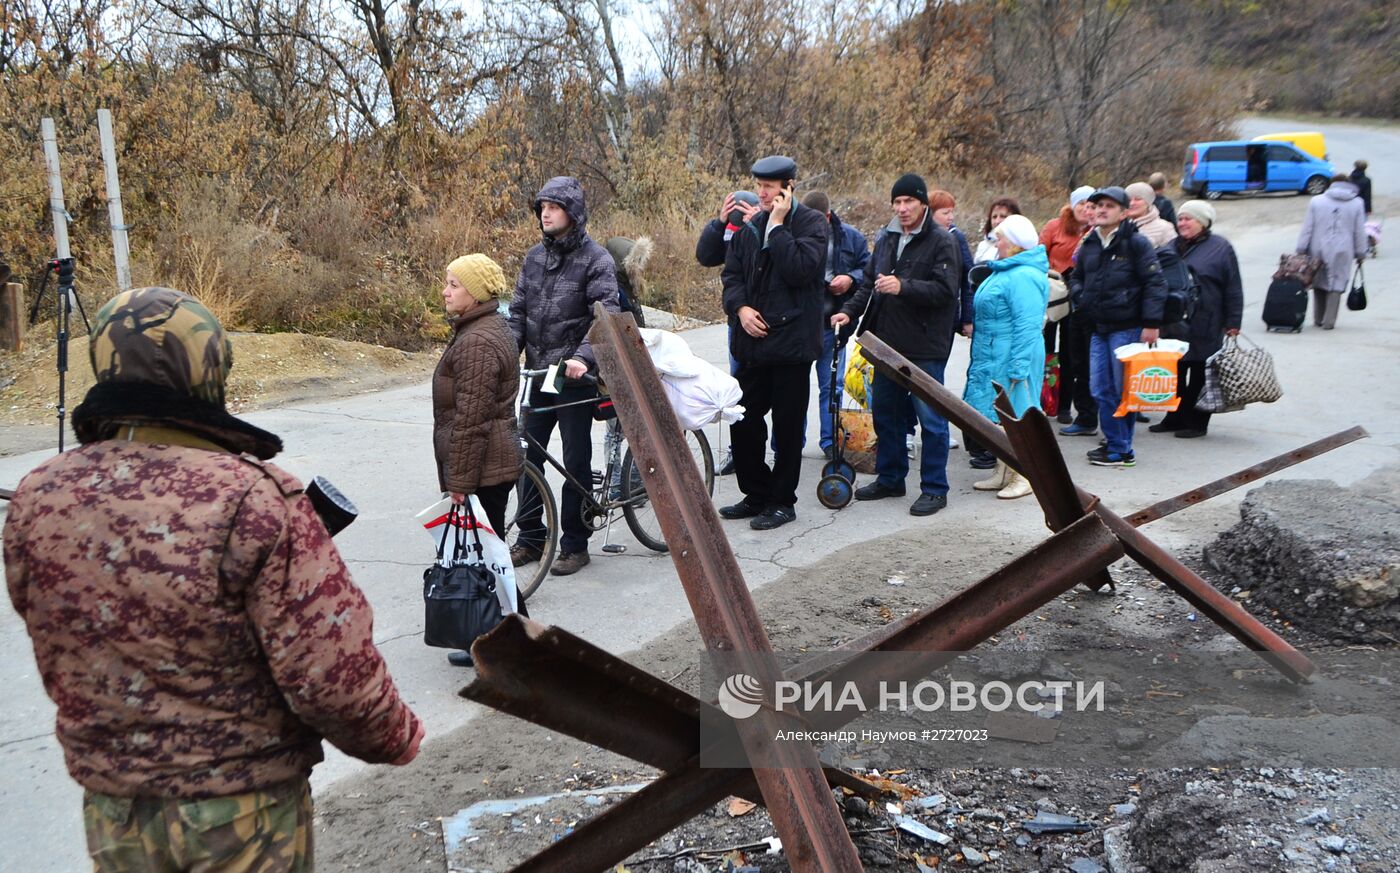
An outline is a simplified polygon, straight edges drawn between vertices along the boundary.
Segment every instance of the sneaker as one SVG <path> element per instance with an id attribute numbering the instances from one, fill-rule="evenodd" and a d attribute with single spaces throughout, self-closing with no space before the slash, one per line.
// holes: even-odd
<path id="1" fill-rule="evenodd" d="M 450 664 L 459 667 L 474 667 L 474 661 L 469 652 L 465 651 L 452 651 L 447 657 Z"/>
<path id="2" fill-rule="evenodd" d="M 1135 456 L 1133 452 L 1121 453 L 1112 452 L 1104 448 L 1089 453 L 1088 457 L 1091 464 L 1099 466 L 1120 467 L 1130 467 L 1135 466 Z"/>
<path id="3" fill-rule="evenodd" d="M 591 559 L 588 551 L 577 551 L 579 552 L 564 553 L 554 563 L 550 571 L 552 575 L 559 576 L 573 575 L 590 563 Z"/>
<path id="4" fill-rule="evenodd" d="M 905 495 L 905 489 L 901 488 L 897 489 L 882 485 L 878 480 L 858 489 L 854 493 L 855 500 L 866 501 L 877 500 L 892 497 L 900 497 Z"/>
<path id="5" fill-rule="evenodd" d="M 950 450 L 954 450 L 960 448 L 961 444 L 956 435 L 955 435 L 950 432 L 949 439 L 949 446 Z"/>
<path id="6" fill-rule="evenodd" d="M 931 516 L 947 506 L 947 494 L 922 494 L 911 506 L 908 513 L 912 516 Z"/>
<path id="7" fill-rule="evenodd" d="M 831 461 L 834 456 L 834 451 L 832 446 L 824 446 L 822 449 L 823 456 L 826 461 Z"/>
<path id="8" fill-rule="evenodd" d="M 750 521 L 750 527 L 755 530 L 771 530 L 796 520 L 795 508 L 786 506 L 773 506 L 766 509 Z"/>
<path id="9" fill-rule="evenodd" d="M 1062 410 L 1057 413 L 1056 419 L 1058 423 L 1068 425 L 1073 423 L 1074 417 L 1072 412 L 1068 410 Z"/>
<path id="10" fill-rule="evenodd" d="M 1066 427 L 1061 428 L 1059 432 L 1063 435 L 1072 436 L 1092 436 L 1097 434 L 1098 430 L 1096 426 L 1090 425 L 1084 425 L 1077 423 L 1073 423 Z"/>
<path id="11" fill-rule="evenodd" d="M 749 502 L 746 498 L 737 503 L 719 508 L 718 513 L 722 519 L 733 520 L 753 517 L 762 513 L 763 508 Z"/>
<path id="12" fill-rule="evenodd" d="M 732 450 L 726 451 L 725 458 L 718 472 L 719 476 L 726 476 L 734 474 L 734 466 Z"/>
<path id="13" fill-rule="evenodd" d="M 990 452 L 985 451 L 972 454 L 969 460 L 969 466 L 974 469 L 982 470 L 986 470 L 995 468 L 997 464 L 997 458 Z"/>
<path id="14" fill-rule="evenodd" d="M 542 549 L 525 544 L 518 543 L 510 549 L 510 556 L 513 567 L 518 567 L 541 560 L 542 555 Z"/>
<path id="15" fill-rule="evenodd" d="M 1207 435 L 1207 431 L 1203 429 L 1183 429 L 1175 432 L 1175 437 L 1183 439 L 1199 438 Z"/>

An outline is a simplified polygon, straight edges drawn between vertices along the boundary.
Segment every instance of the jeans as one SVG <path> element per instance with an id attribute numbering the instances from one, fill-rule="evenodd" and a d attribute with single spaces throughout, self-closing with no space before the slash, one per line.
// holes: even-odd
<path id="1" fill-rule="evenodd" d="M 592 444 L 593 406 L 589 404 L 553 409 L 550 404 L 563 404 L 588 398 L 597 393 L 592 389 L 566 388 L 557 395 L 545 395 L 537 389 L 531 393 L 531 409 L 526 421 L 525 431 L 541 447 L 547 447 L 556 425 L 560 428 L 563 447 L 563 466 L 573 478 L 587 488 L 592 484 Z M 582 516 L 583 493 L 566 482 L 562 489 L 560 513 L 561 523 L 560 552 L 567 553 L 587 551 L 591 530 L 584 524 Z M 541 547 L 544 541 L 544 529 L 541 522 L 542 506 L 522 516 L 519 523 L 518 543 Z M 547 474 L 543 450 L 532 445 L 527 449 L 527 459 Z M 524 484 L 520 500 L 521 506 L 538 506 L 538 501 L 531 499 L 532 488 Z"/>
<path id="2" fill-rule="evenodd" d="M 1095 332 L 1091 337 L 1089 353 L 1091 390 L 1098 406 L 1100 428 L 1107 442 L 1107 448 L 1110 453 L 1125 454 L 1133 452 L 1133 433 L 1137 413 L 1129 413 L 1121 418 L 1113 415 L 1122 400 L 1124 365 L 1112 354 L 1117 348 L 1141 340 L 1142 328 L 1133 328 L 1104 334 Z"/>
<path id="3" fill-rule="evenodd" d="M 746 365 L 742 367 L 737 377 L 743 392 L 744 418 L 730 426 L 736 482 L 747 503 L 763 508 L 795 506 L 800 473 L 806 410 L 810 394 L 809 365 L 804 363 Z M 774 462 L 772 468 L 766 463 L 764 444 L 768 434 L 765 418 L 771 411 L 773 424 Z"/>
<path id="4" fill-rule="evenodd" d="M 820 445 L 822 449 L 832 449 L 834 438 L 831 404 L 832 400 L 831 366 L 836 344 L 836 331 L 828 328 L 823 333 L 822 353 L 815 365 L 815 369 L 819 392 Z M 835 404 L 839 408 L 842 396 L 842 387 L 847 358 L 846 350 L 843 346 L 837 366 L 837 379 L 835 387 Z"/>
<path id="5" fill-rule="evenodd" d="M 921 493 L 936 496 L 948 493 L 947 463 L 949 451 L 949 428 L 947 420 L 896 382 L 877 370 L 871 388 L 873 396 L 871 405 L 877 439 L 876 468 L 879 484 L 894 489 L 902 488 L 909 469 L 909 461 L 905 439 L 916 420 L 920 426 L 922 440 L 920 482 Z M 912 362 L 940 383 L 944 381 L 945 361 L 917 361 Z"/>

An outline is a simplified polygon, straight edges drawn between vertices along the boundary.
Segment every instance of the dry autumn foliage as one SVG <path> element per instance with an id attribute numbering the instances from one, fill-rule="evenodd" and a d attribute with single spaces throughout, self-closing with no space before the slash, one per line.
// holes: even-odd
<path id="1" fill-rule="evenodd" d="M 113 7 L 86 0 L 12 0 L 4 5 L 0 52 L 0 200 L 0 253 L 36 290 L 38 268 L 51 253 L 50 222 L 38 131 L 41 116 L 56 118 L 81 292 L 91 308 L 114 289 L 95 109 L 112 108 L 136 282 L 170 284 L 202 296 L 234 328 L 265 331 L 294 330 L 415 348 L 438 336 L 437 284 L 442 264 L 467 250 L 491 253 L 510 275 L 538 234 L 529 210 L 531 194 L 551 175 L 578 175 L 589 193 L 594 236 L 650 234 L 657 242 L 646 302 L 702 316 L 717 316 L 715 277 L 692 260 L 695 235 L 756 156 L 787 152 L 868 229 L 879 223 L 890 179 L 910 169 L 959 194 L 965 225 L 974 225 L 988 197 L 1014 193 L 1037 218 L 1049 218 L 1069 182 L 1118 179 L 1177 160 L 1182 142 L 1217 132 L 1239 108 L 1212 81 L 1191 46 L 1162 42 L 1150 59 L 1054 54 L 1048 47 L 1143 32 L 1153 21 L 1139 3 L 1098 0 L 928 0 L 920 6 L 847 0 L 660 0 L 641 63 L 622 38 L 618 0 L 553 0 L 494 4 L 474 17 L 443 0 L 137 0 Z M 1078 132 L 1066 123 L 1066 95 L 1127 70 L 1131 80 L 1099 91 Z M 1124 135 L 1112 118 L 1161 117 Z M 1057 22 L 1049 40 L 1035 26 L 1047 15 Z"/>

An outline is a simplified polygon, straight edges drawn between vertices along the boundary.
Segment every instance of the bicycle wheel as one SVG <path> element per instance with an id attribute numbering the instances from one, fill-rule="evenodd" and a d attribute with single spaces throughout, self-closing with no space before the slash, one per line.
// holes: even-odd
<path id="1" fill-rule="evenodd" d="M 521 520 L 532 515 L 539 517 L 537 527 L 543 527 L 535 536 L 543 536 L 540 559 L 536 562 L 525 564 L 515 569 L 519 600 L 523 602 L 537 589 L 547 574 L 557 553 L 560 525 L 556 501 L 541 471 L 531 463 L 526 462 L 519 480 L 509 499 L 506 510 L 506 530 L 503 539 L 513 547 L 519 540 Z"/>
<path id="2" fill-rule="evenodd" d="M 622 467 L 622 483 L 623 511 L 629 528 L 641 543 L 654 551 L 667 552 L 667 548 L 655 510 L 648 496 L 630 447 L 625 454 Z M 707 439 L 702 431 L 688 431 L 685 435 L 688 453 L 701 473 L 708 494 L 713 495 L 714 485 L 714 459 Z"/>

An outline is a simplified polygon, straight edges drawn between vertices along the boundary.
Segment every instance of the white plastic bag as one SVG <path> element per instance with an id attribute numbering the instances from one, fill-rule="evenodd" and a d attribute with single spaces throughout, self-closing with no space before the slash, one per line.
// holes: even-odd
<path id="1" fill-rule="evenodd" d="M 683 339 L 671 332 L 642 328 L 639 332 L 657 370 L 665 393 L 683 429 L 697 430 L 717 421 L 732 423 L 741 419 L 744 411 L 740 404 L 742 392 L 736 379 L 726 372 L 693 354 Z"/>
<path id="2" fill-rule="evenodd" d="M 497 582 L 496 590 L 504 614 L 517 612 L 517 592 L 513 565 L 510 559 L 509 548 L 498 532 L 494 531 L 478 498 L 472 495 L 469 499 L 483 550 L 481 561 L 494 576 Z M 443 554 L 442 562 L 444 566 L 451 566 L 451 548 L 439 548 L 444 539 L 453 535 L 448 520 L 452 502 L 450 497 L 444 497 L 414 516 L 431 538 L 434 560 L 440 550 Z M 460 519 L 465 529 L 471 530 L 468 519 Z M 476 541 L 468 536 L 466 541 L 474 547 Z"/>

